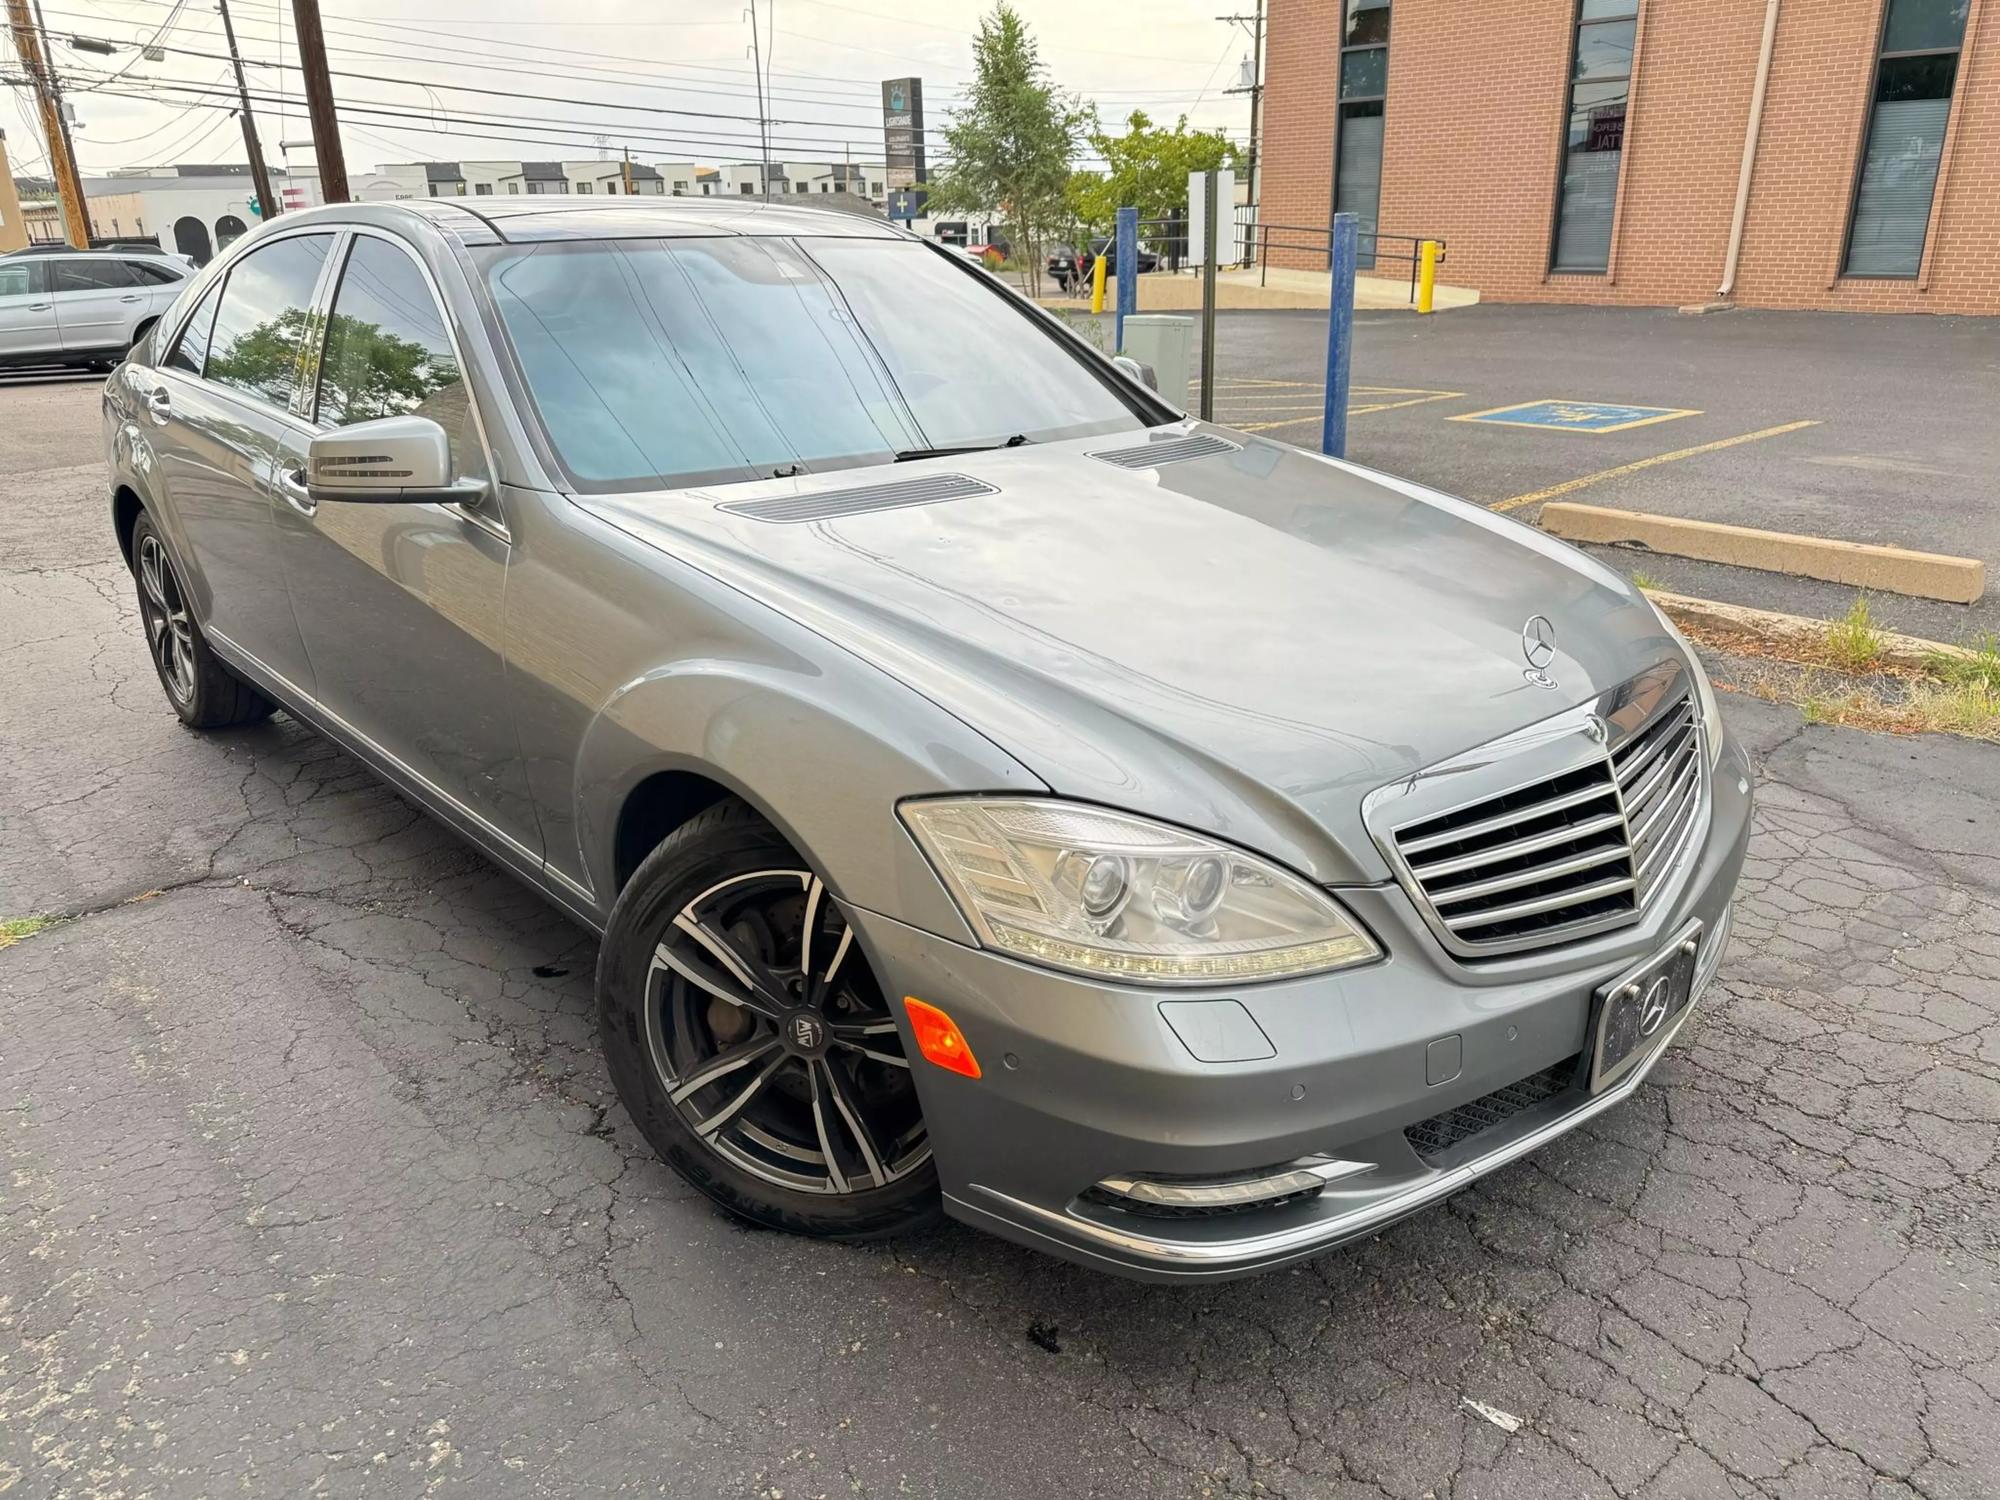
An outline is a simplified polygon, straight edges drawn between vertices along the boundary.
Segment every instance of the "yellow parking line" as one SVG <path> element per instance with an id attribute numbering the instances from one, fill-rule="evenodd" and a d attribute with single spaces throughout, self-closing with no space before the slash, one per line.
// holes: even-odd
<path id="1" fill-rule="evenodd" d="M 1820 424 L 1818 420 L 1799 420 L 1679 450 L 1656 455 L 1570 480 L 1550 487 L 1493 503 L 1488 509 L 1504 512 L 1553 499 L 1605 481 L 1624 477 L 1655 466 L 1789 433 Z"/>

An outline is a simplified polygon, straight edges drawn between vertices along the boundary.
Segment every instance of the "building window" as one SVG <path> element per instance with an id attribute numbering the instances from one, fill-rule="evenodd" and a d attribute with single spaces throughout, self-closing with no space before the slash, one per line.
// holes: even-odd
<path id="1" fill-rule="evenodd" d="M 740 193 L 743 195 L 751 195 L 755 193 L 755 185 L 747 182 L 740 185 Z"/>
<path id="2" fill-rule="evenodd" d="M 1916 277 L 1921 263 L 1970 0 L 1890 0 L 1886 7 L 1867 135 L 1853 202 L 1843 273 L 1863 277 Z"/>
<path id="3" fill-rule="evenodd" d="M 454 192 L 455 196 L 463 196 L 467 195 L 467 185 L 462 181 L 455 183 Z"/>
<path id="4" fill-rule="evenodd" d="M 479 183 L 474 185 L 474 195 L 487 196 L 492 194 L 492 184 L 486 183 Z"/>
<path id="5" fill-rule="evenodd" d="M 438 196 L 438 186 L 434 181 L 427 184 L 429 196 L 434 197 Z"/>
<path id="6" fill-rule="evenodd" d="M 520 190 L 520 184 L 510 180 L 507 184 L 507 191 L 511 194 L 518 194 Z"/>
<path id="7" fill-rule="evenodd" d="M 589 182 L 578 182 L 575 186 L 575 192 L 583 194 L 588 194 L 594 191 L 593 184 Z M 611 189 L 615 191 L 615 184 Z"/>
<path id="8" fill-rule="evenodd" d="M 1334 211 L 1354 214 L 1358 222 L 1357 264 L 1363 269 L 1373 267 L 1376 257 L 1391 8 L 1390 0 L 1346 0 L 1339 70 L 1338 154 L 1334 188 Z"/>
<path id="9" fill-rule="evenodd" d="M 1637 0 L 1580 0 L 1574 39 L 1565 142 L 1551 270 L 1564 273 L 1603 274 L 1608 268 L 1613 216 L 1620 173 L 1637 24 Z"/>

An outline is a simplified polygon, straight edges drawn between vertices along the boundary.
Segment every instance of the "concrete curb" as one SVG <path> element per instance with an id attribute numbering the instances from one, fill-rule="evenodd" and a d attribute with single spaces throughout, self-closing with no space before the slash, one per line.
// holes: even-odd
<path id="1" fill-rule="evenodd" d="M 1790 647 L 1806 656 L 1825 647 L 1826 630 L 1831 622 L 1648 589 L 1645 595 L 1679 625 L 1746 636 L 1778 646 Z M 1929 672 L 1934 657 L 1974 660 L 1977 654 L 1962 647 L 1889 632 L 1880 632 L 1881 646 L 1873 665 Z"/>
<path id="2" fill-rule="evenodd" d="M 1784 533 L 1566 502 L 1551 502 L 1542 508 L 1538 522 L 1546 531 L 1569 540 L 1606 544 L 1636 544 L 1662 554 L 1802 576 L 1864 588 L 1962 604 L 1976 602 L 1985 590 L 1985 565 L 1980 560 Z"/>

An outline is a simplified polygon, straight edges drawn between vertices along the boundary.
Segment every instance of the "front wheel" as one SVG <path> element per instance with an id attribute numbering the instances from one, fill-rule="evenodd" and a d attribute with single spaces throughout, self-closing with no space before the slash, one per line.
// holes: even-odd
<path id="1" fill-rule="evenodd" d="M 602 945 L 597 975 L 601 1037 L 613 1079 L 630 1115 L 667 1163 L 721 1207 L 759 1225 L 823 1237 L 870 1240 L 907 1231 L 938 1215 L 938 1182 L 910 1068 L 885 997 L 824 883 L 769 824 L 732 799 L 711 808 L 675 831 L 643 862 L 619 898 Z"/>

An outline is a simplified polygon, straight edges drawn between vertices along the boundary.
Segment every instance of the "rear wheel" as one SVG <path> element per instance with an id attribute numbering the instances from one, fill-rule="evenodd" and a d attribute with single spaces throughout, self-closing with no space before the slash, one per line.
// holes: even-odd
<path id="1" fill-rule="evenodd" d="M 629 1112 L 663 1159 L 726 1210 L 763 1226 L 820 1236 L 865 1240 L 903 1232 L 937 1216 L 939 1189 L 910 1067 L 887 1001 L 826 885 L 773 828 L 733 799 L 709 809 L 674 832 L 635 872 L 612 914 L 597 969 L 601 1035 L 614 1081 Z"/>
<path id="2" fill-rule="evenodd" d="M 140 612 L 150 652 L 168 700 L 182 720 L 192 728 L 207 730 L 250 722 L 269 716 L 275 705 L 216 658 L 187 606 L 184 588 L 163 541 L 149 515 L 142 511 L 133 526 L 132 558 Z"/>

